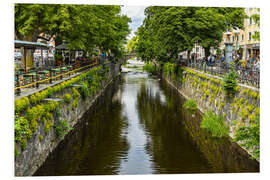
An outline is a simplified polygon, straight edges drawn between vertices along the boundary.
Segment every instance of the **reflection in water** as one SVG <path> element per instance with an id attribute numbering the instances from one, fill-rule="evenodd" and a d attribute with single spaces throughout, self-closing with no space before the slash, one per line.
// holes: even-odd
<path id="1" fill-rule="evenodd" d="M 182 112 L 182 104 L 184 100 L 176 91 L 163 82 L 147 75 L 147 73 L 129 71 L 123 75 L 121 79 L 122 83 L 116 81 L 105 93 L 103 97 L 99 98 L 97 104 L 86 113 L 80 122 L 48 158 L 41 168 L 37 171 L 35 175 L 71 175 L 122 174 L 193 173 L 216 172 L 253 172 L 258 171 L 258 162 L 249 159 L 246 153 L 238 146 L 227 139 L 220 140 L 212 138 L 205 132 L 200 130 L 199 124 L 201 116 L 198 112 L 194 118 Z"/>
<path id="2" fill-rule="evenodd" d="M 154 173 L 187 173 L 212 172 L 212 169 L 203 155 L 195 145 L 189 140 L 187 132 L 184 127 L 181 120 L 181 109 L 178 103 L 178 99 L 176 95 L 174 97 L 169 94 L 166 94 L 166 103 L 162 103 L 162 97 L 164 96 L 163 91 L 159 89 L 156 81 L 150 81 L 141 87 L 138 96 L 138 101 L 137 106 L 141 124 L 145 127 L 145 130 L 150 137 L 151 141 L 148 141 L 146 148 L 148 153 L 151 154 L 154 167 Z"/>
<path id="3" fill-rule="evenodd" d="M 115 93 L 119 84 L 117 82 L 105 93 L 104 97 L 100 98 L 94 108 L 90 109 L 88 113 L 86 113 L 81 121 L 67 136 L 50 156 L 39 170 L 34 175 L 75 175 L 118 174 L 118 171 L 121 161 L 125 159 L 129 147 L 128 146 L 127 140 L 125 132 L 128 126 L 126 117 L 121 115 L 122 109 L 122 105 L 118 97 L 119 93 Z M 113 99 L 113 95 L 115 95 Z"/>

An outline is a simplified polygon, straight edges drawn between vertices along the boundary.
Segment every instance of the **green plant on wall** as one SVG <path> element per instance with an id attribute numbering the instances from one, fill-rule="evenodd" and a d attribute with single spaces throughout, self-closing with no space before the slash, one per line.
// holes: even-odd
<path id="1" fill-rule="evenodd" d="M 236 82 L 237 75 L 235 71 L 231 71 L 225 75 L 223 79 L 222 87 L 225 92 L 228 96 L 232 96 L 236 93 L 237 89 L 236 90 L 237 84 L 237 80 Z"/>
<path id="2" fill-rule="evenodd" d="M 49 120 L 48 119 L 44 126 L 44 130 L 45 134 L 49 134 L 47 133 L 49 132 L 52 125 L 51 121 Z"/>
<path id="3" fill-rule="evenodd" d="M 64 96 L 64 100 L 66 103 L 70 103 L 72 99 L 72 96 L 70 94 L 66 93 Z"/>
<path id="4" fill-rule="evenodd" d="M 197 108 L 197 104 L 195 100 L 194 99 L 190 99 L 188 100 L 183 104 L 183 108 L 189 112 L 189 113 L 194 114 Z"/>
<path id="5" fill-rule="evenodd" d="M 64 120 L 60 120 L 54 127 L 54 128 L 56 132 L 56 134 L 61 140 L 65 138 L 63 137 L 71 130 L 73 129 L 69 126 L 69 124 Z"/>
<path id="6" fill-rule="evenodd" d="M 203 116 L 203 118 L 201 124 L 201 128 L 205 129 L 210 132 L 213 137 L 218 137 L 218 138 L 222 137 L 230 135 L 229 134 L 229 129 L 227 125 L 225 124 L 224 119 L 221 115 L 217 115 L 213 112 L 211 111 L 207 111 Z"/>
<path id="7" fill-rule="evenodd" d="M 27 109 L 29 107 L 30 103 L 28 98 L 26 97 L 24 97 L 15 101 L 15 113 L 20 113 Z"/>
<path id="8" fill-rule="evenodd" d="M 236 131 L 234 137 L 234 141 L 235 141 L 239 142 L 242 146 L 249 150 L 251 150 L 254 158 L 259 159 L 260 151 L 260 118 L 259 116 L 255 116 L 255 123 L 249 126 L 242 126 L 236 129 Z"/>

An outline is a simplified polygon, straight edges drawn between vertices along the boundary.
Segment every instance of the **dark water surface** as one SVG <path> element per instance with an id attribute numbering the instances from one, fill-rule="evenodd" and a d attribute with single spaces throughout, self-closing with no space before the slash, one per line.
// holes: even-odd
<path id="1" fill-rule="evenodd" d="M 88 111 L 81 120 L 74 128 L 50 155 L 46 161 L 38 170 L 35 174 L 39 176 L 44 175 L 48 176 L 67 175 L 99 175 L 122 174 L 169 174 L 192 173 L 231 172 L 259 172 L 259 166 L 258 162 L 250 159 L 248 155 L 237 144 L 232 143 L 230 139 L 216 139 L 200 129 L 200 122 L 201 116 L 199 112 L 194 117 L 182 111 L 182 105 L 185 100 L 174 89 L 170 87 L 164 82 L 143 72 L 126 72 L 108 88 L 103 97 L 99 98 L 95 106 Z"/>

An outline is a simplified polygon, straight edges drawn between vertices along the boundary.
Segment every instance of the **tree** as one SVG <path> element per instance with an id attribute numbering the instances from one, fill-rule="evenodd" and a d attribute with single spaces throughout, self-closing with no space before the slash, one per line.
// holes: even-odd
<path id="1" fill-rule="evenodd" d="M 251 16 L 254 21 L 255 21 L 259 28 L 260 26 L 260 14 L 258 13 L 259 14 L 254 14 Z M 255 40 L 258 40 L 259 42 L 260 38 L 260 32 L 259 31 L 255 31 L 255 34 L 251 37 Z M 258 7 L 257 11 L 260 12 L 260 10 Z"/>
<path id="2" fill-rule="evenodd" d="M 104 52 L 111 52 L 118 55 L 121 54 L 121 48 L 126 41 L 126 37 L 130 32 L 128 24 L 132 20 L 124 15 L 120 15 L 121 10 L 120 6 L 96 5 L 84 5 L 50 4 L 15 4 L 15 38 L 21 40 L 33 41 L 36 42 L 38 38 L 42 38 L 48 40 L 55 36 L 56 45 L 62 44 L 62 39 L 66 41 L 70 49 L 80 49 L 90 51 L 90 52 L 97 48 Z M 47 36 L 48 38 L 41 36 L 42 34 Z"/>
<path id="3" fill-rule="evenodd" d="M 243 27 L 243 21 L 245 17 L 243 8 L 222 8 L 200 7 L 164 7 L 153 6 L 145 9 L 145 13 L 146 17 L 142 25 L 138 30 L 139 42 L 138 40 L 137 54 L 144 60 L 153 58 L 159 61 L 170 61 L 172 62 L 176 60 L 179 52 L 186 51 L 190 52 L 196 42 L 204 47 L 206 52 L 206 56 L 208 55 L 211 47 L 218 47 L 222 39 L 223 33 L 229 29 L 234 28 L 239 28 Z"/>
<path id="4" fill-rule="evenodd" d="M 138 41 L 138 36 L 134 36 L 133 38 L 128 41 L 127 48 L 128 53 L 130 53 L 134 52 L 137 47 Z"/>

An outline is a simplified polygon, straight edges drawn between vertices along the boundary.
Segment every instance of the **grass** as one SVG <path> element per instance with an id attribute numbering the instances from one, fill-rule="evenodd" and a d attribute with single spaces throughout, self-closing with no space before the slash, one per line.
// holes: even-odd
<path id="1" fill-rule="evenodd" d="M 213 137 L 217 137 L 219 138 L 224 137 L 229 135 L 229 129 L 226 124 L 225 125 L 224 119 L 221 115 L 217 115 L 213 112 L 212 111 L 208 111 L 203 115 L 203 119 L 201 123 L 201 128 L 205 129 L 210 132 Z"/>
<path id="2" fill-rule="evenodd" d="M 196 110 L 197 109 L 197 105 L 195 100 L 194 99 L 190 99 L 186 101 L 183 106 L 184 109 L 193 114 Z"/>

